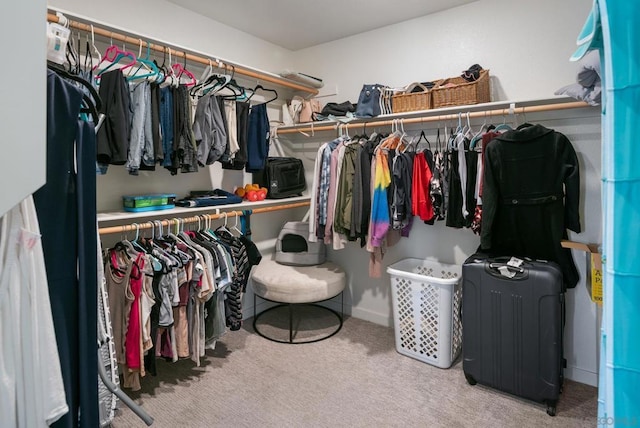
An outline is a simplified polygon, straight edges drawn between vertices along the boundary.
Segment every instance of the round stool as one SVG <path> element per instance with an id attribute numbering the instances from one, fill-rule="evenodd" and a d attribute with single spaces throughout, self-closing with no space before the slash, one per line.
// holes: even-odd
<path id="1" fill-rule="evenodd" d="M 336 264 L 329 262 L 313 266 L 291 266 L 279 264 L 273 260 L 267 260 L 263 259 L 253 272 L 251 277 L 254 291 L 254 315 L 253 326 L 256 333 L 265 338 L 276 342 L 293 344 L 310 343 L 324 340 L 336 334 L 341 329 L 343 321 L 343 293 L 346 282 L 345 272 Z M 329 334 L 320 338 L 309 340 L 294 341 L 293 328 L 293 313 L 294 307 L 300 305 L 307 305 L 316 307 L 334 314 L 339 322 L 337 328 Z M 257 321 L 263 314 L 284 306 L 288 306 L 289 312 L 289 340 L 280 340 L 266 335 L 258 329 Z M 341 294 L 341 313 L 317 304 Z M 280 304 L 263 311 L 256 315 L 256 295 L 264 300 Z"/>

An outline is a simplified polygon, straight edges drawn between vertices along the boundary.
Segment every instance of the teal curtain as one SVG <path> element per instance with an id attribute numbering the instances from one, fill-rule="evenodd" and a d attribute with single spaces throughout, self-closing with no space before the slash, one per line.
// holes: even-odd
<path id="1" fill-rule="evenodd" d="M 596 0 L 578 40 L 579 49 L 571 59 L 577 60 L 591 49 L 599 49 L 602 66 L 603 94 L 602 112 L 603 236 L 603 281 L 604 286 L 598 409 L 598 426 L 640 426 L 640 135 L 636 133 L 640 124 L 640 0 Z"/>

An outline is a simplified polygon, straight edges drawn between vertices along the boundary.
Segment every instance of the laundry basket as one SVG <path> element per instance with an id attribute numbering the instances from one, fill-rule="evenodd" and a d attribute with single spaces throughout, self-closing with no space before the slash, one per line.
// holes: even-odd
<path id="1" fill-rule="evenodd" d="M 443 264 L 435 261 L 411 258 L 397 262 L 387 268 L 391 281 L 396 348 L 399 353 L 442 368 L 449 368 L 461 352 L 462 339 L 461 308 L 462 291 L 460 266 Z"/>

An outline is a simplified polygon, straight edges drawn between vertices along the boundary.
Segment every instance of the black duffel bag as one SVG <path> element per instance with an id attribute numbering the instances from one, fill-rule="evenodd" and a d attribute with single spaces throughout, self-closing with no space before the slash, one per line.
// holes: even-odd
<path id="1" fill-rule="evenodd" d="M 296 196 L 300 196 L 306 188 L 306 182 L 303 164 L 301 160 L 293 157 L 268 157 L 266 163 L 265 168 L 261 171 L 254 173 L 253 178 L 253 182 L 268 189 L 267 198 L 272 199 L 278 199 Z"/>

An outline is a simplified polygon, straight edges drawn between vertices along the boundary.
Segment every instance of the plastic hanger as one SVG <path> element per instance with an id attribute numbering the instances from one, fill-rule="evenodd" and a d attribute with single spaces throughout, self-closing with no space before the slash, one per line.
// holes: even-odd
<path id="1" fill-rule="evenodd" d="M 153 221 L 154 227 L 153 238 L 151 244 L 152 248 L 156 250 L 160 254 L 164 256 L 169 262 L 167 267 L 172 269 L 182 267 L 182 261 L 176 256 L 167 251 L 167 250 L 157 243 L 162 241 L 162 236 L 163 232 L 162 221 L 158 220 Z M 159 227 L 158 228 L 158 237 L 156 240 L 155 233 L 155 226 Z"/>
<path id="2" fill-rule="evenodd" d="M 178 79 L 178 83 L 180 82 L 180 78 L 184 75 L 188 77 L 191 80 L 183 85 L 187 87 L 191 87 L 197 84 L 196 78 L 186 67 L 186 52 L 183 52 L 184 58 L 184 64 L 177 63 L 173 64 L 172 68 Z"/>
<path id="3" fill-rule="evenodd" d="M 70 73 L 65 69 L 59 65 L 48 61 L 47 63 L 47 67 L 62 77 L 79 83 L 86 88 L 91 95 L 91 97 L 83 92 L 82 98 L 83 100 L 83 106 L 80 111 L 82 113 L 86 113 L 91 115 L 94 124 L 96 124 L 100 121 L 99 114 L 102 104 L 101 98 L 93 85 L 83 78 L 77 75 Z"/>
<path id="4" fill-rule="evenodd" d="M 167 65 L 166 66 L 163 58 L 163 63 L 161 67 L 165 70 L 165 74 L 163 82 L 160 85 L 161 88 L 170 87 L 168 86 L 175 87 L 177 82 L 173 68 Z M 172 62 L 172 53 L 170 47 L 165 47 L 168 51 L 168 56 L 169 64 L 173 63 Z"/>
<path id="5" fill-rule="evenodd" d="M 470 151 L 474 149 L 477 142 L 478 141 L 482 139 L 482 137 L 486 130 L 487 124 L 487 114 L 485 110 L 484 120 L 482 125 L 481 126 L 479 131 L 475 134 L 471 140 L 470 145 Z"/>
<path id="6" fill-rule="evenodd" d="M 431 144 L 426 135 L 425 131 L 421 130 L 420 134 L 408 145 L 407 146 L 403 152 L 403 153 L 410 147 L 412 147 L 416 152 L 418 147 L 418 146 L 423 139 L 428 145 L 428 150 L 431 150 Z"/>
<path id="7" fill-rule="evenodd" d="M 258 90 L 261 90 L 265 92 L 269 92 L 274 94 L 273 98 L 272 98 L 256 105 L 266 104 L 270 102 L 274 101 L 278 98 L 278 94 L 276 90 L 263 87 L 261 84 L 257 84 L 251 91 L 252 91 L 251 95 L 248 97 L 246 101 L 249 102 L 253 96 L 257 93 Z"/>
<path id="8" fill-rule="evenodd" d="M 97 77 L 111 69 L 122 61 L 125 60 L 129 61 L 124 64 L 120 64 L 118 68 L 122 71 L 132 67 L 137 61 L 135 54 L 120 48 L 112 44 L 106 50 L 99 63 L 94 67 L 94 71 L 97 71 L 96 79 Z M 100 69 L 101 64 L 106 62 L 110 62 L 104 69 Z"/>
<path id="9" fill-rule="evenodd" d="M 222 212 L 221 214 L 224 218 L 224 224 L 219 226 L 216 230 L 216 232 L 219 231 L 223 231 L 228 233 L 231 234 L 227 226 L 228 224 L 228 215 L 226 212 Z"/>
<path id="10" fill-rule="evenodd" d="M 152 77 L 154 78 L 158 76 L 159 71 L 155 63 L 149 59 L 150 53 L 150 49 L 148 41 L 147 44 L 147 50 L 145 58 L 141 58 L 142 52 L 142 39 L 139 39 L 140 44 L 138 56 L 136 61 L 140 64 L 135 70 L 131 72 L 127 78 L 128 81 L 136 80 L 141 79 L 148 79 Z M 140 74 L 138 72 L 144 68 L 148 72 Z"/>
<path id="11" fill-rule="evenodd" d="M 243 234 L 241 230 L 238 228 L 239 224 L 240 214 L 239 216 L 236 212 L 235 219 L 235 223 L 233 227 L 232 226 L 232 230 L 237 232 L 238 234 L 238 236 L 242 236 Z"/>
<path id="12" fill-rule="evenodd" d="M 503 123 L 496 126 L 494 130 L 494 132 L 507 131 L 511 131 L 512 129 L 510 125 L 506 124 L 506 117 L 503 109 Z"/>

